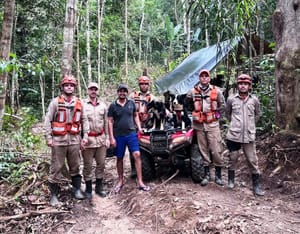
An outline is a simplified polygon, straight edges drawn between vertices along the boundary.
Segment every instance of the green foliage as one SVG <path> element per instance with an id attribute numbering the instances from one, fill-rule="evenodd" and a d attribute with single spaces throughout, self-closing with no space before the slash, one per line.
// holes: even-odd
<path id="1" fill-rule="evenodd" d="M 17 184 L 21 183 L 25 176 L 29 175 L 29 168 L 31 164 L 29 160 L 31 159 L 26 157 L 25 158 L 23 154 L 12 152 L 0 152 L 0 179 L 4 179 L 5 177 L 5 180 L 12 184 Z"/>
<path id="2" fill-rule="evenodd" d="M 274 131 L 275 127 L 275 78 L 274 74 L 275 66 L 273 57 L 266 56 L 259 62 L 260 72 L 258 73 L 260 78 L 259 82 L 255 87 L 253 91 L 259 99 L 261 103 L 262 115 L 258 123 L 257 128 L 260 133 L 266 133 L 264 132 Z"/>
<path id="3" fill-rule="evenodd" d="M 5 111 L 5 112 L 10 114 L 4 115 L 3 120 L 3 131 L 10 133 L 10 139 L 17 143 L 15 146 L 16 149 L 25 152 L 34 150 L 40 147 L 41 143 L 42 143 L 41 136 L 33 134 L 31 131 L 32 126 L 38 121 L 33 114 L 33 109 L 28 107 L 24 107 L 19 111 L 18 115 L 14 115 L 11 109 L 7 105 Z M 25 149 L 22 148 L 25 147 Z"/>
<path id="4" fill-rule="evenodd" d="M 189 54 L 182 54 L 182 56 L 173 61 L 169 62 L 169 71 L 171 71 L 183 61 L 188 55 Z"/>
<path id="5" fill-rule="evenodd" d="M 32 165 L 32 161 L 40 159 L 35 159 L 35 152 L 42 152 L 45 148 L 45 144 L 44 139 L 41 131 L 37 131 L 33 132 L 32 128 L 37 122 L 37 120 L 32 113 L 32 108 L 22 108 L 17 115 L 10 114 L 6 114 L 3 119 L 3 130 L 0 135 L 0 141 L 1 145 L 0 150 L 0 179 L 4 179 L 12 183 L 17 184 L 21 182 L 28 174 L 30 170 L 29 169 Z M 12 110 L 6 106 L 5 113 L 12 113 Z"/>

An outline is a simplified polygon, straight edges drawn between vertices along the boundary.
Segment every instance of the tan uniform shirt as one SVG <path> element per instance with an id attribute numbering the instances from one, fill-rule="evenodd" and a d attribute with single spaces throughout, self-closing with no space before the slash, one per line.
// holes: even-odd
<path id="1" fill-rule="evenodd" d="M 97 136 L 88 136 L 88 142 L 86 146 L 86 148 L 93 148 L 100 147 L 105 145 L 105 140 L 109 138 L 108 135 L 108 124 L 107 113 L 108 109 L 106 104 L 98 99 L 97 100 L 96 104 L 94 105 L 89 98 L 84 100 L 84 105 L 89 123 L 91 133 L 101 133 L 101 135 Z"/>
<path id="2" fill-rule="evenodd" d="M 256 123 L 260 116 L 261 112 L 260 107 L 260 103 L 257 97 L 253 95 L 249 94 L 249 95 L 246 99 L 242 99 L 239 95 L 240 94 L 236 94 L 229 97 L 227 101 L 226 114 L 227 118 L 229 119 L 230 123 L 226 137 L 226 139 L 236 142 L 243 143 L 247 143 L 255 141 L 256 127 Z"/>
<path id="3" fill-rule="evenodd" d="M 53 140 L 54 145 L 57 146 L 66 146 L 71 145 L 80 144 L 81 140 L 81 135 L 80 133 L 75 135 L 69 134 L 67 133 L 66 135 L 62 136 L 54 136 L 52 133 L 52 129 L 51 124 L 54 120 L 58 110 L 58 98 L 56 97 L 50 102 L 44 123 L 44 134 L 47 142 L 48 141 Z M 71 123 L 74 113 L 74 107 L 76 102 L 78 98 L 74 96 L 73 96 L 71 101 L 67 102 L 65 98 L 66 112 L 66 123 Z M 89 131 L 89 125 L 85 110 L 83 104 L 82 106 L 81 128 L 81 129 L 83 133 L 83 138 L 87 140 L 87 134 Z"/>

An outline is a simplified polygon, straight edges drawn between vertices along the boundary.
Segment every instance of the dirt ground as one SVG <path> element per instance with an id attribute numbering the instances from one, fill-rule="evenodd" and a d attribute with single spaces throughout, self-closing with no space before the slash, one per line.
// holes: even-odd
<path id="1" fill-rule="evenodd" d="M 257 149 L 262 171 L 261 186 L 265 192 L 265 197 L 255 197 L 252 192 L 252 183 L 246 163 L 242 155 L 239 160 L 239 169 L 236 173 L 236 187 L 231 191 L 225 186 L 218 186 L 212 181 L 205 187 L 195 184 L 188 175 L 180 173 L 170 179 L 174 172 L 165 173 L 155 180 L 148 183 L 151 187 L 151 192 L 138 191 L 135 180 L 129 178 L 130 173 L 128 155 L 125 159 L 125 171 L 126 181 L 123 188 L 119 194 L 114 194 L 112 190 L 116 182 L 117 175 L 115 164 L 115 158 L 106 158 L 105 189 L 110 193 L 105 199 L 94 195 L 92 200 L 77 201 L 71 198 L 66 191 L 60 198 L 65 204 L 59 209 L 67 211 L 65 213 L 39 216 L 18 220 L 10 220 L 6 223 L 0 222 L 0 233 L 85 233 L 89 234 L 96 233 L 115 234 L 113 233 L 135 234 L 158 233 L 156 234 L 192 233 L 300 233 L 300 135 L 277 135 L 261 137 L 257 143 Z M 22 230 L 18 228 L 12 229 L 12 225 L 20 226 L 20 222 L 28 227 Z M 227 184 L 227 172 L 223 170 L 223 180 Z M 49 193 L 45 193 L 44 202 L 49 198 Z M 211 167 L 211 174 L 214 175 L 214 169 Z"/>

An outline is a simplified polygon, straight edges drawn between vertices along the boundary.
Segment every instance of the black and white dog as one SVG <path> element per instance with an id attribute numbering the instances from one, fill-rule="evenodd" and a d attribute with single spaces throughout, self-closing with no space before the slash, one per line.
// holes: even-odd
<path id="1" fill-rule="evenodd" d="M 167 117 L 167 113 L 166 108 L 163 102 L 159 101 L 152 100 L 151 102 L 147 103 L 147 110 L 149 115 L 146 121 L 145 120 L 145 125 L 144 125 L 146 129 L 158 129 L 162 130 L 164 127 Z"/>
<path id="2" fill-rule="evenodd" d="M 191 120 L 188 115 L 188 107 L 185 102 L 185 100 L 186 94 L 180 95 L 175 95 L 167 93 L 169 94 L 165 95 L 166 105 L 167 109 L 173 114 L 171 119 L 172 125 L 176 128 L 180 128 L 184 129 L 190 127 L 191 127 Z"/>

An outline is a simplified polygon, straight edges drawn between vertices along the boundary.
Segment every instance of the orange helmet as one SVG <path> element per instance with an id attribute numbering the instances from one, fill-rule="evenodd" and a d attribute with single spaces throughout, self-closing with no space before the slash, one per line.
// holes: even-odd
<path id="1" fill-rule="evenodd" d="M 237 79 L 237 83 L 243 83 L 241 82 L 249 83 L 250 86 L 252 82 L 252 81 L 250 76 L 246 74 L 243 74 L 239 75 Z"/>
<path id="2" fill-rule="evenodd" d="M 139 84 L 143 83 L 150 84 L 150 78 L 147 76 L 142 76 L 138 78 L 138 82 Z"/>
<path id="3" fill-rule="evenodd" d="M 77 86 L 77 82 L 74 76 L 70 75 L 65 75 L 61 81 L 61 84 L 59 85 L 63 86 L 65 84 L 74 84 L 72 85 Z"/>

